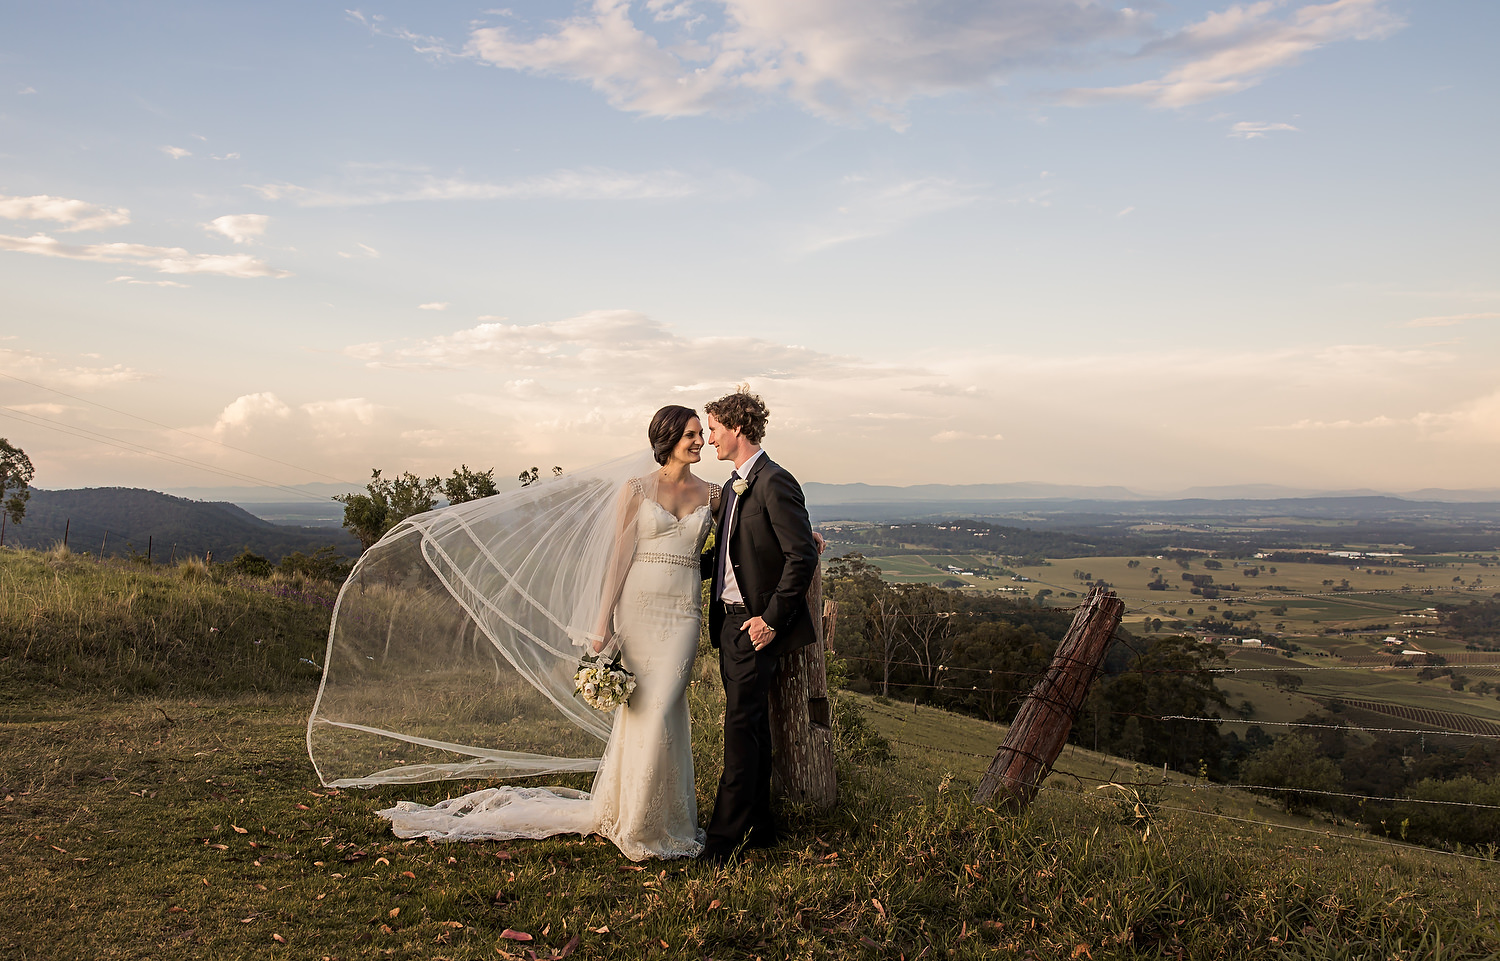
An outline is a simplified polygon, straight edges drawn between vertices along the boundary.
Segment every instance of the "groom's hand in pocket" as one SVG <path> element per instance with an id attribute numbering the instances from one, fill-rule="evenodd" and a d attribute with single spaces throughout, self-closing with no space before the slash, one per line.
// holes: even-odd
<path id="1" fill-rule="evenodd" d="M 746 621 L 744 627 L 749 635 L 755 650 L 761 650 L 774 640 L 775 632 L 759 615 Z"/>

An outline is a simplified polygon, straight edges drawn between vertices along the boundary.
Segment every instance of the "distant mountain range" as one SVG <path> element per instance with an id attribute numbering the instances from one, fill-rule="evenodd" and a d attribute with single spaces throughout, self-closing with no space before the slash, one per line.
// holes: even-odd
<path id="1" fill-rule="evenodd" d="M 871 485 L 862 483 L 836 484 L 812 482 L 803 485 L 809 505 L 920 502 L 989 502 L 1040 501 L 1059 502 L 1073 500 L 1100 502 L 1176 502 L 1199 499 L 1214 500 L 1275 500 L 1295 498 L 1395 497 L 1403 500 L 1450 503 L 1500 503 L 1500 488 L 1479 490 L 1453 490 L 1432 488 L 1403 493 L 1361 489 L 1332 491 L 1264 484 L 1195 487 L 1176 492 L 1139 492 L 1120 486 L 1063 485 L 1034 482 L 953 485 L 933 484 L 902 486 Z"/>
<path id="2" fill-rule="evenodd" d="M 216 560 L 229 560 L 245 548 L 275 561 L 294 551 L 310 553 L 329 544 L 350 558 L 359 554 L 358 542 L 341 528 L 277 525 L 261 519 L 231 503 L 196 501 L 148 490 L 129 488 L 92 488 L 60 491 L 33 490 L 22 524 L 6 526 L 5 545 L 44 549 L 62 541 L 66 530 L 70 549 L 121 557 L 133 550 L 144 555 L 150 543 L 153 558 L 158 561 L 212 552 Z"/>

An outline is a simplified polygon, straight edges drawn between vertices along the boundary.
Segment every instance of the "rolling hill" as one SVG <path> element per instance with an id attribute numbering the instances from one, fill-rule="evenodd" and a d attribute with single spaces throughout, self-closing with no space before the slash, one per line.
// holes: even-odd
<path id="1" fill-rule="evenodd" d="M 321 527 L 296 527 L 269 523 L 232 504 L 196 501 L 148 490 L 131 488 L 89 488 L 59 491 L 33 490 L 23 524 L 6 526 L 5 545 L 45 549 L 63 540 L 66 529 L 70 549 L 116 556 L 146 552 L 149 542 L 156 560 L 212 553 L 217 559 L 228 560 L 245 548 L 275 561 L 296 550 L 307 554 L 330 544 L 347 557 L 359 554 L 358 542 L 344 530 Z"/>

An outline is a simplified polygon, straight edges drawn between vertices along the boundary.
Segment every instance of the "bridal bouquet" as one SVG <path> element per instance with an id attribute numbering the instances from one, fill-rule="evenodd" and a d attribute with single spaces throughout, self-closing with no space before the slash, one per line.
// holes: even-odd
<path id="1" fill-rule="evenodd" d="M 575 690 L 588 705 L 602 711 L 611 711 L 619 706 L 627 704 L 630 696 L 637 686 L 634 675 L 622 666 L 620 654 L 617 650 L 607 662 L 603 655 L 584 655 L 574 676 Z"/>

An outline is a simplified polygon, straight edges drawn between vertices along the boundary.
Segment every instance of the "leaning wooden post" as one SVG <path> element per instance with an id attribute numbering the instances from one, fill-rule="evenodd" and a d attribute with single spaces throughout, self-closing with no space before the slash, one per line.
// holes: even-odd
<path id="1" fill-rule="evenodd" d="M 837 791 L 827 679 L 823 623 L 814 615 L 816 642 L 781 657 L 776 683 L 770 693 L 769 708 L 773 747 L 772 787 L 776 794 L 791 801 L 826 809 L 835 804 Z M 809 612 L 823 610 L 821 572 L 816 571 L 807 595 Z"/>
<path id="2" fill-rule="evenodd" d="M 1103 587 L 1095 587 L 1079 609 L 1049 668 L 1025 699 L 997 753 L 974 794 L 975 803 L 987 803 L 999 793 L 998 805 L 1018 811 L 1027 808 L 1061 751 L 1124 612 L 1124 602 Z"/>

